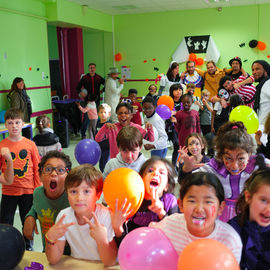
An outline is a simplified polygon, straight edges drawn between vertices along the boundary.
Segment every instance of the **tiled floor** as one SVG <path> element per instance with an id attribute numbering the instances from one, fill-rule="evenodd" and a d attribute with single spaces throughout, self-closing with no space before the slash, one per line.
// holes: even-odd
<path id="1" fill-rule="evenodd" d="M 74 156 L 74 150 L 77 144 L 80 140 L 80 136 L 74 137 L 74 135 L 71 139 L 70 144 L 68 148 L 64 148 L 63 151 L 65 154 L 69 155 L 72 161 L 72 167 L 75 167 L 79 165 Z M 42 246 L 41 236 L 39 235 L 35 235 L 34 238 L 34 250 L 37 251 L 42 251 L 43 247 Z M 18 211 L 17 209 L 15 217 L 14 226 L 21 231 L 22 227 Z M 171 160 L 171 156 L 172 152 L 171 148 L 168 149 L 167 158 Z M 146 157 L 150 157 L 150 152 L 148 151 L 142 150 L 142 151 Z M 38 228 L 39 232 L 41 231 L 38 223 Z M 0 194 L 2 194 L 1 189 L 0 190 Z M 98 169 L 98 165 L 96 165 L 97 167 Z M 177 193 L 178 195 L 178 191 L 176 191 Z"/>

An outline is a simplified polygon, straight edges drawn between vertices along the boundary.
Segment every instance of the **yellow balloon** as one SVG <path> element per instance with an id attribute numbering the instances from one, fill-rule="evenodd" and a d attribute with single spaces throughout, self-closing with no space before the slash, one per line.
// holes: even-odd
<path id="1" fill-rule="evenodd" d="M 233 109 L 230 114 L 229 119 L 231 122 L 236 121 L 241 121 L 245 125 L 248 134 L 252 134 L 258 131 L 259 126 L 259 122 L 258 117 L 255 111 L 251 108 L 247 106 L 241 105 Z"/>

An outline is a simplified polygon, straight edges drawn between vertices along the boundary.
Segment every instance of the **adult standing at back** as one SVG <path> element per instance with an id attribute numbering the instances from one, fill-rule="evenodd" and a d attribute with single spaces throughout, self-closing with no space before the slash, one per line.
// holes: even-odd
<path id="1" fill-rule="evenodd" d="M 26 123 L 30 122 L 30 120 L 32 112 L 32 107 L 30 98 L 27 94 L 26 89 L 23 78 L 17 77 L 13 80 L 12 86 L 11 84 L 11 89 L 7 97 L 10 103 L 10 107 L 12 108 L 19 109 L 23 112 L 23 121 Z M 22 135 L 27 138 L 31 140 L 31 128 L 30 127 L 22 129 Z"/>
<path id="2" fill-rule="evenodd" d="M 82 89 L 86 89 L 88 93 L 87 94 L 84 99 L 84 104 L 82 104 L 84 108 L 87 104 L 90 96 L 90 99 L 95 101 L 97 107 L 99 106 L 100 102 L 100 95 L 102 92 L 100 89 L 101 85 L 105 85 L 105 79 L 96 73 L 96 64 L 94 63 L 89 63 L 88 67 L 89 73 L 88 73 L 81 77 L 76 89 L 78 93 L 79 94 Z M 87 113 L 84 113 L 83 118 L 82 126 L 81 129 L 81 133 L 82 139 L 84 139 L 87 128 L 88 125 L 90 120 L 89 119 Z"/>
<path id="3" fill-rule="evenodd" d="M 232 81 L 234 81 L 238 79 L 239 77 L 243 75 L 242 68 L 242 63 L 241 58 L 236 56 L 237 57 L 233 57 L 235 58 L 230 59 L 229 64 L 231 67 L 231 69 L 226 70 L 225 68 L 226 75 L 230 76 L 232 79 Z"/>
<path id="4" fill-rule="evenodd" d="M 204 81 L 204 88 L 208 90 L 210 93 L 210 98 L 217 95 L 218 90 L 219 86 L 219 82 L 222 77 L 225 76 L 225 71 L 216 67 L 216 65 L 214 61 L 208 61 L 206 65 L 207 69 L 206 71 L 203 71 L 197 68 L 196 69 L 196 70 L 203 79 Z"/>
<path id="5" fill-rule="evenodd" d="M 116 112 L 116 108 L 120 100 L 120 93 L 123 88 L 124 84 L 124 79 L 118 77 L 119 73 L 117 67 L 113 67 L 109 69 L 108 77 L 106 81 L 105 88 L 105 103 L 107 103 L 111 108 L 111 119 L 113 123 L 119 122 L 118 121 L 118 120 Z M 118 86 L 117 80 L 119 80 L 119 84 Z"/>
<path id="6" fill-rule="evenodd" d="M 266 61 L 262 60 L 257 60 L 253 62 L 252 67 L 252 73 L 254 77 L 255 82 L 259 82 L 259 83 L 256 87 L 256 91 L 254 99 L 254 109 L 257 113 L 258 114 L 259 122 L 260 125 L 264 125 L 267 116 L 270 110 L 270 79 L 269 75 L 270 71 L 270 66 Z"/>
<path id="7" fill-rule="evenodd" d="M 165 95 L 169 95 L 169 90 L 171 85 L 178 82 L 179 84 L 180 80 L 179 69 L 179 65 L 177 62 L 173 61 L 172 61 L 170 65 L 166 75 L 162 76 L 161 80 L 160 81 L 160 88 L 158 94 L 158 96 Z"/>

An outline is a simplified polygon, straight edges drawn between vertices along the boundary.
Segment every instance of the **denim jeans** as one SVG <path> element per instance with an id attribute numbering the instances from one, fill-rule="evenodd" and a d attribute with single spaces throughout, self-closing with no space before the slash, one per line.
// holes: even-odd
<path id="1" fill-rule="evenodd" d="M 154 156 L 158 156 L 162 158 L 166 158 L 167 150 L 169 149 L 165 148 L 164 149 L 156 150 L 152 150 L 151 153 L 151 157 Z"/>

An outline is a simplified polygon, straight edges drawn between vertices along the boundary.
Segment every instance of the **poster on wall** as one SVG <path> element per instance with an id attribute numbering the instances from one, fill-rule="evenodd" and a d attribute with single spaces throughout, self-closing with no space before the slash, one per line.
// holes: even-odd
<path id="1" fill-rule="evenodd" d="M 130 79 L 131 77 L 131 68 L 128 66 L 121 66 L 121 73 L 122 77 L 125 77 L 125 79 Z"/>
<path id="2" fill-rule="evenodd" d="M 206 53 L 206 52 L 208 45 L 210 35 L 207 35 L 203 36 L 192 36 L 184 37 L 185 40 L 188 48 L 189 53 Z"/>
<path id="3" fill-rule="evenodd" d="M 189 58 L 189 54 L 192 53 L 198 54 L 201 53 L 206 53 L 204 61 L 209 61 L 211 60 L 217 63 L 219 59 L 220 55 L 220 53 L 211 35 L 205 35 L 201 36 L 185 36 L 180 44 L 177 48 L 172 57 L 172 59 L 178 63 L 186 62 Z"/>

